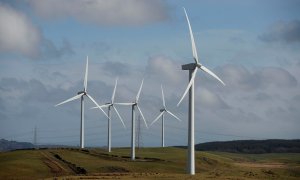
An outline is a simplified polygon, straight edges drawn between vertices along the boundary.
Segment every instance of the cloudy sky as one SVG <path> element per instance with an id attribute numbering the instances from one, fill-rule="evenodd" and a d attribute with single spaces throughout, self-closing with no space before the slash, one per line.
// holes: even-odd
<path id="1" fill-rule="evenodd" d="M 243 139 L 267 139 L 271 138 L 300 139 L 300 2 L 296 0 L 226 0 L 222 1 L 212 0 L 154 0 L 150 1 L 146 0 L 65 0 L 0 0 L 0 138 L 33 142 L 33 128 L 37 127 L 38 143 L 79 145 L 80 109 L 80 100 L 74 101 L 55 108 L 54 105 L 73 96 L 79 91 L 83 90 L 83 81 L 86 56 L 89 56 L 88 92 L 101 104 L 110 101 L 115 78 L 120 77 L 116 95 L 116 102 L 131 102 L 135 97 L 142 79 L 145 79 L 140 101 L 140 106 L 149 124 L 154 120 L 162 106 L 160 84 L 163 84 L 167 105 L 172 112 L 182 119 L 182 123 L 166 115 L 166 145 L 187 145 L 187 97 L 178 109 L 176 106 L 188 82 L 188 72 L 180 70 L 182 65 L 193 61 L 188 29 L 182 6 L 186 8 L 190 18 L 201 63 L 211 69 L 226 83 L 225 87 L 214 79 L 201 72 L 197 75 L 195 89 L 195 117 L 196 143 L 200 142 Z M 99 110 L 89 110 L 94 105 L 86 100 L 86 146 L 105 146 L 107 137 L 107 120 Z M 118 107 L 127 127 L 125 130 L 114 113 L 112 120 L 112 146 L 130 146 L 130 125 L 131 112 L 129 107 Z M 143 146 L 158 146 L 160 142 L 160 133 L 161 123 L 159 121 L 148 129 L 141 123 L 141 137 Z"/>

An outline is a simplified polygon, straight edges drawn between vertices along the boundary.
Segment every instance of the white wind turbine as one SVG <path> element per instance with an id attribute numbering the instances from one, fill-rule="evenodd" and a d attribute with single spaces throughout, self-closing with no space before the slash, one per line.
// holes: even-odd
<path id="1" fill-rule="evenodd" d="M 134 102 L 128 103 L 114 103 L 120 105 L 131 106 L 132 108 L 132 117 L 131 134 L 131 159 L 134 160 L 135 160 L 135 107 L 137 108 L 139 112 L 142 117 L 147 128 L 148 128 L 146 121 L 142 112 L 139 106 L 138 107 L 139 97 L 142 89 L 143 83 L 143 79 L 140 86 L 140 87 Z"/>
<path id="2" fill-rule="evenodd" d="M 198 68 L 202 70 L 212 76 L 219 81 L 224 85 L 226 84 L 216 75 L 200 63 L 198 57 L 191 26 L 189 20 L 188 16 L 186 12 L 185 8 L 183 8 L 185 13 L 186 18 L 189 28 L 190 35 L 192 48 L 193 58 L 195 62 L 196 63 L 193 63 L 182 65 L 182 70 L 189 70 L 189 83 L 182 97 L 178 103 L 177 106 L 181 103 L 183 99 L 189 90 L 189 98 L 188 129 L 188 156 L 187 173 L 194 175 L 195 173 L 195 164 L 194 133 L 194 81 Z"/>
<path id="3" fill-rule="evenodd" d="M 179 121 L 181 121 L 180 119 L 168 110 L 167 110 L 165 101 L 164 96 L 163 88 L 161 84 L 162 100 L 163 104 L 163 108 L 161 109 L 160 110 L 161 113 L 160 113 L 150 125 L 150 126 L 156 122 L 156 120 L 157 122 L 159 118 L 162 117 L 162 142 L 161 141 L 162 145 L 160 146 L 165 147 L 164 138 L 164 113 L 168 113 L 169 114 L 175 118 Z"/>
<path id="4" fill-rule="evenodd" d="M 106 117 L 108 117 L 107 115 L 94 99 L 87 93 L 87 87 L 88 69 L 88 57 L 87 55 L 86 68 L 84 80 L 84 90 L 77 93 L 77 95 L 60 103 L 55 105 L 56 106 L 58 106 L 71 101 L 81 98 L 81 121 L 80 138 L 80 147 L 83 148 L 84 148 L 84 96 L 86 96 L 102 111 Z"/>
<path id="5" fill-rule="evenodd" d="M 114 104 L 115 104 L 114 102 L 116 90 L 118 79 L 117 77 L 115 83 L 115 84 L 111 99 L 111 102 L 105 104 L 100 106 L 101 108 L 106 107 L 108 108 L 108 143 L 107 148 L 108 146 L 108 152 L 111 152 L 111 114 L 110 112 L 111 108 L 115 111 L 118 116 L 124 127 L 125 129 L 126 127 L 123 120 L 118 111 L 115 107 Z M 93 107 L 93 109 L 95 108 L 99 108 L 97 107 Z"/>

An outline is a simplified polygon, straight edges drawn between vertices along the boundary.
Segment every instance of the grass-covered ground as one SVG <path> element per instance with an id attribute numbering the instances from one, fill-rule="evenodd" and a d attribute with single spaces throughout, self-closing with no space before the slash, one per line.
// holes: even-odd
<path id="1" fill-rule="evenodd" d="M 83 150 L 75 149 L 55 149 L 33 150 L 22 150 L 10 152 L 4 152 L 0 153 L 0 179 L 36 179 L 58 177 L 62 179 L 70 178 L 71 179 L 95 179 L 99 178 L 112 179 L 296 179 L 300 179 L 300 154 L 295 153 L 273 154 L 242 154 L 215 152 L 196 152 L 196 176 L 190 176 L 185 174 L 186 161 L 187 153 L 185 149 L 175 148 L 167 147 L 169 148 L 144 148 L 136 150 L 136 161 L 130 161 L 130 148 L 118 148 L 109 153 L 101 149 L 87 149 Z"/>

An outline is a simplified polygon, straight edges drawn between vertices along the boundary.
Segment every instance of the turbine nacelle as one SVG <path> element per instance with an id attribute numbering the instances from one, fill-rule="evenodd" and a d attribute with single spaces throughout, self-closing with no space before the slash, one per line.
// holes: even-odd
<path id="1" fill-rule="evenodd" d="M 167 110 L 164 108 L 159 110 L 161 111 L 159 112 L 163 112 Z"/>
<path id="2" fill-rule="evenodd" d="M 198 67 L 199 69 L 201 66 L 201 65 L 197 63 L 188 63 L 190 64 L 186 64 L 182 65 L 182 70 L 193 70 Z"/>
<path id="3" fill-rule="evenodd" d="M 77 93 L 78 95 L 81 94 L 86 95 L 88 93 L 85 91 L 80 91 Z"/>

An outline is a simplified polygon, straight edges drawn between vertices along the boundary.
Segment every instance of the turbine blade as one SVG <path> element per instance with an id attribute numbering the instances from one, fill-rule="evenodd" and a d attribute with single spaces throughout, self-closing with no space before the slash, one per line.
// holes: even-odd
<path id="1" fill-rule="evenodd" d="M 58 104 L 55 105 L 55 107 L 63 104 L 77 99 L 81 97 L 83 94 L 82 92 L 81 94 L 79 94 L 62 102 Z"/>
<path id="2" fill-rule="evenodd" d="M 136 97 L 136 102 L 138 102 L 139 98 L 142 88 L 144 79 L 143 79 L 140 86 L 138 93 Z"/>
<path id="3" fill-rule="evenodd" d="M 194 82 L 194 81 L 197 71 L 198 67 L 197 69 L 197 66 L 193 72 L 192 77 L 184 93 L 182 97 L 178 103 L 177 105 L 178 107 L 186 95 L 191 86 Z"/>
<path id="4" fill-rule="evenodd" d="M 118 78 L 117 79 L 116 77 L 115 84 L 112 96 L 111 103 L 114 103 L 115 94 L 118 80 Z"/>
<path id="5" fill-rule="evenodd" d="M 86 67 L 84 81 L 84 91 L 87 91 L 87 85 L 88 71 L 88 57 L 87 55 Z"/>
<path id="6" fill-rule="evenodd" d="M 111 106 L 113 104 L 109 103 L 107 104 L 102 105 L 99 107 L 103 108 L 106 107 L 104 108 Z"/>
<path id="7" fill-rule="evenodd" d="M 116 112 L 124 127 L 125 129 L 126 127 L 122 118 L 117 110 L 114 106 L 112 106 L 115 111 Z"/>
<path id="8" fill-rule="evenodd" d="M 136 106 L 142 117 L 142 119 L 143 119 L 146 126 L 148 129 L 148 126 L 146 122 L 145 118 L 141 110 L 137 104 Z"/>
<path id="9" fill-rule="evenodd" d="M 157 120 L 158 122 L 158 119 L 162 116 L 165 111 L 164 111 L 160 113 L 150 125 L 151 127 Z"/>
<path id="10" fill-rule="evenodd" d="M 207 68 L 206 67 L 201 65 L 200 68 L 200 69 L 209 74 L 219 81 L 225 86 L 225 83 L 215 74 Z"/>
<path id="11" fill-rule="evenodd" d="M 130 104 L 130 106 L 136 103 L 115 103 L 113 104 L 120 105 L 129 106 Z"/>
<path id="12" fill-rule="evenodd" d="M 88 94 L 85 95 L 102 111 L 106 117 L 110 119 L 103 109 L 99 106 L 97 102 Z"/>
<path id="13" fill-rule="evenodd" d="M 103 108 L 106 108 L 112 104 L 110 102 L 109 104 L 102 105 L 99 107 Z M 92 107 L 91 109 L 95 109 L 98 108 L 97 105 L 96 107 Z"/>
<path id="14" fill-rule="evenodd" d="M 106 107 L 104 108 L 111 106 L 113 104 L 109 103 L 107 104 L 102 105 L 99 107 L 103 108 Z"/>
<path id="15" fill-rule="evenodd" d="M 167 114 L 168 113 L 179 121 L 181 121 L 181 119 L 180 119 L 172 113 L 170 111 L 166 110 Z"/>
<path id="16" fill-rule="evenodd" d="M 198 58 L 196 47 L 193 34 L 189 19 L 186 11 L 184 7 L 183 7 L 187 21 L 188 23 L 190 35 L 192 48 L 192 51 L 195 62 L 196 63 L 198 64 L 199 63 Z"/>
<path id="17" fill-rule="evenodd" d="M 166 107 L 165 101 L 163 88 L 161 84 L 162 99 L 164 108 Z"/>

